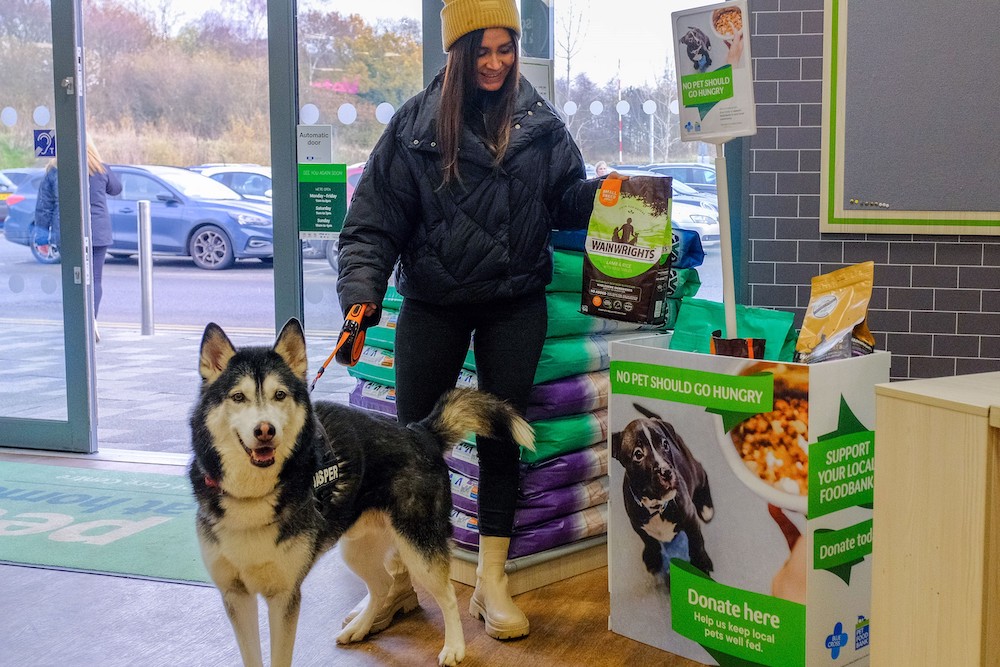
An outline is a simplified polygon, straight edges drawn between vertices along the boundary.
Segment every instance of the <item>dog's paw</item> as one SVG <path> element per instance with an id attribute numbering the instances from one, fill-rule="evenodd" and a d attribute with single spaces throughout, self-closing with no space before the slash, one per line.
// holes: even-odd
<path id="1" fill-rule="evenodd" d="M 446 644 L 438 655 L 438 664 L 442 666 L 454 666 L 461 662 L 465 656 L 465 649 L 464 644 L 460 646 L 450 646 Z"/>
<path id="2" fill-rule="evenodd" d="M 364 623 L 358 622 L 362 615 L 359 615 L 346 626 L 336 637 L 337 643 L 342 644 L 352 643 L 361 641 L 369 634 L 371 627 L 371 623 Z"/>

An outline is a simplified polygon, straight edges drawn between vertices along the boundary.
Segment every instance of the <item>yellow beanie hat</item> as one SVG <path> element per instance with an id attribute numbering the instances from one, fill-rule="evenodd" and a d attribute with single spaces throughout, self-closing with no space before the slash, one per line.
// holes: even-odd
<path id="1" fill-rule="evenodd" d="M 479 29 L 499 27 L 511 29 L 520 37 L 521 28 L 515 0 L 444 0 L 444 6 L 441 11 L 442 36 L 444 49 L 448 51 L 455 42 L 464 35 Z"/>

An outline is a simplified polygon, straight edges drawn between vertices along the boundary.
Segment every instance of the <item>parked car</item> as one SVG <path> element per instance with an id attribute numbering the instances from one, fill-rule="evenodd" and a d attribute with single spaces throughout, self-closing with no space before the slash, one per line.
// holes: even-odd
<path id="1" fill-rule="evenodd" d="M 644 166 L 643 169 L 673 177 L 701 192 L 717 195 L 716 171 L 714 166 L 700 163 L 658 163 Z"/>
<path id="2" fill-rule="evenodd" d="M 715 199 L 698 192 L 677 179 L 672 179 L 671 224 L 676 227 L 698 232 L 704 247 L 720 243 L 720 235 L 718 209 Z M 665 175 L 640 168 L 641 169 L 613 167 L 613 170 L 624 176 L 646 176 L 661 177 Z"/>
<path id="3" fill-rule="evenodd" d="M 40 172 L 43 168 L 29 167 L 23 168 L 7 168 L 0 171 L 3 175 L 13 182 L 15 186 L 20 186 L 24 181 Z"/>
<path id="4" fill-rule="evenodd" d="M 178 167 L 152 166 L 110 165 L 123 181 L 122 193 L 107 200 L 113 228 L 113 243 L 108 252 L 113 256 L 128 256 L 138 252 L 137 201 L 150 200 L 152 249 L 154 254 L 190 256 L 197 267 L 204 269 L 227 269 L 238 259 L 256 258 L 266 263 L 273 262 L 273 225 L 270 205 L 246 200 L 233 190 L 205 176 Z M 3 232 L 6 240 L 30 246 L 38 262 L 59 262 L 58 252 L 51 245 L 49 254 L 43 254 L 34 243 L 34 212 L 41 175 L 20 186 L 13 197 L 23 197 L 10 205 L 10 215 Z"/>
<path id="5" fill-rule="evenodd" d="M 7 216 L 8 210 L 8 206 L 6 200 L 14 191 L 16 189 L 16 185 L 7 177 L 0 173 L 0 225 L 1 227 Z"/>
<path id="6" fill-rule="evenodd" d="M 272 180 L 270 167 L 253 164 L 209 164 L 195 167 L 189 167 L 189 169 L 224 184 L 246 198 L 267 202 L 271 202 L 272 196 Z"/>
<path id="7" fill-rule="evenodd" d="M 44 168 L 26 168 L 14 170 L 4 170 L 3 174 L 16 184 L 14 190 L 5 197 L 3 204 L 5 210 L 4 233 L 7 234 L 7 226 L 18 223 L 12 221 L 11 209 L 30 196 L 30 209 L 33 216 L 35 201 L 35 196 L 44 174 Z M 17 179 L 11 178 L 8 172 L 15 172 Z"/>

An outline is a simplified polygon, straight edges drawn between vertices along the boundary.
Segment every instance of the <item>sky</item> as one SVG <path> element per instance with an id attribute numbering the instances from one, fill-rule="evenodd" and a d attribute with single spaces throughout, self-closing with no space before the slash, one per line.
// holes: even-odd
<path id="1" fill-rule="evenodd" d="M 713 4 L 704 0 L 616 0 L 610 3 L 605 0 L 553 0 L 557 15 L 555 29 L 557 46 L 560 41 L 560 25 L 559 12 L 567 13 L 570 8 L 590 18 L 580 25 L 577 33 L 581 48 L 572 61 L 571 76 L 584 71 L 599 85 L 619 76 L 624 86 L 651 83 L 663 72 L 668 51 L 672 49 L 670 13 L 677 10 Z M 299 0 L 299 10 L 315 8 L 338 11 L 345 14 L 358 13 L 369 22 L 406 16 L 421 20 L 421 0 Z M 221 0 L 175 0 L 175 7 L 188 19 L 195 18 L 205 11 L 221 7 Z M 560 58 L 560 48 L 556 46 L 556 78 L 565 75 L 565 60 Z"/>

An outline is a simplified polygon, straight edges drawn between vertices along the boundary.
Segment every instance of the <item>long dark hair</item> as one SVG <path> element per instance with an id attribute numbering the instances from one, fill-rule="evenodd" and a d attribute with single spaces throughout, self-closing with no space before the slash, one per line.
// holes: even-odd
<path id="1" fill-rule="evenodd" d="M 445 184 L 461 180 L 458 169 L 458 155 L 465 111 L 472 95 L 478 91 L 478 74 L 477 69 L 478 55 L 485 29 L 480 29 L 464 35 L 455 42 L 448 53 L 437 123 L 437 134 L 442 156 L 443 179 Z M 518 92 L 519 70 L 518 39 L 515 32 L 508 29 L 515 48 L 515 56 L 513 66 L 498 94 L 497 102 L 488 106 L 484 113 L 487 144 L 494 153 L 496 165 L 502 161 L 510 141 L 510 125 Z"/>

